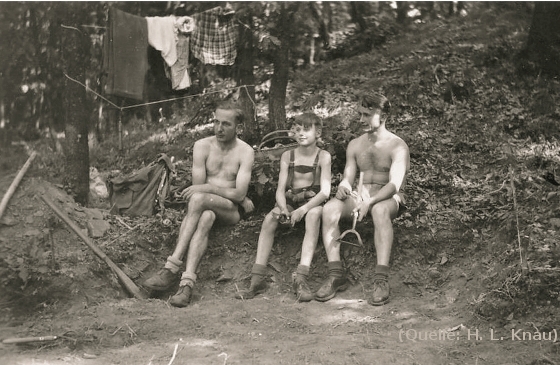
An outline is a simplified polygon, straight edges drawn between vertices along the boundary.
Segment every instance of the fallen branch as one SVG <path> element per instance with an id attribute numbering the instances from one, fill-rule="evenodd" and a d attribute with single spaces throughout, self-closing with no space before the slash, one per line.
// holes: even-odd
<path id="1" fill-rule="evenodd" d="M 93 243 L 75 223 L 59 208 L 48 198 L 44 195 L 41 195 L 41 199 L 75 232 L 92 251 L 108 265 L 127 291 L 137 299 L 146 299 L 147 296 L 103 251 Z"/>
<path id="2" fill-rule="evenodd" d="M 519 226 L 519 217 L 517 203 L 515 185 L 513 175 L 513 169 L 510 168 L 510 182 L 512 190 L 513 199 L 516 221 L 517 235 L 519 248 L 522 273 L 526 274 L 529 270 L 527 260 L 527 247 L 522 244 Z"/>
<path id="3" fill-rule="evenodd" d="M 168 365 L 171 365 L 173 362 L 176 356 L 178 347 L 178 342 L 175 346 L 174 351 L 172 357 L 169 362 Z"/>
<path id="4" fill-rule="evenodd" d="M 34 150 L 24 165 L 20 170 L 5 194 L 0 203 L 0 218 L 1 218 L 7 206 L 9 200 L 14 193 L 33 160 L 37 154 Z"/>

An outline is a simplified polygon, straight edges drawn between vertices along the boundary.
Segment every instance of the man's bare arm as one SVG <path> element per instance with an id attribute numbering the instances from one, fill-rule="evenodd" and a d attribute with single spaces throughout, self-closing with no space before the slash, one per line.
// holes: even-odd
<path id="1" fill-rule="evenodd" d="M 192 177 L 192 185 L 201 185 L 206 183 L 206 161 L 208 154 L 209 146 L 204 145 L 208 142 L 203 140 L 199 140 L 194 143 L 193 149 L 193 154 Z"/>
<path id="2" fill-rule="evenodd" d="M 390 198 L 394 195 L 399 192 L 405 180 L 406 175 L 408 171 L 410 162 L 409 151 L 408 147 L 403 141 L 391 154 L 392 161 L 389 173 L 389 182 L 382 187 L 368 202 L 370 207 L 379 202 Z"/>
<path id="3" fill-rule="evenodd" d="M 338 187 L 336 198 L 341 200 L 345 200 L 349 196 L 352 191 L 352 184 L 355 178 L 357 170 L 356 149 L 356 140 L 352 140 L 349 144 L 347 148 L 346 155 L 346 164 L 344 170 L 343 178 Z"/>
<path id="4" fill-rule="evenodd" d="M 236 182 L 236 186 L 231 193 L 231 198 L 226 196 L 229 199 L 236 203 L 241 203 L 245 198 L 247 194 L 251 178 L 252 168 L 254 161 L 254 151 L 251 147 L 247 145 L 247 148 L 243 150 L 243 155 L 241 159 L 241 164 L 237 175 Z M 224 193 L 229 193 L 229 189 L 225 189 Z"/>

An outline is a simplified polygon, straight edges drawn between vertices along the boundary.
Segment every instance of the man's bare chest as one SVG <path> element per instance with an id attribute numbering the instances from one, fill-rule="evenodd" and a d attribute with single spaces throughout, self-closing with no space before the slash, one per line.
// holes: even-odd
<path id="1" fill-rule="evenodd" d="M 357 150 L 356 159 L 358 166 L 363 170 L 367 170 L 372 169 L 381 172 L 388 172 L 391 166 L 392 161 L 391 156 L 390 150 L 386 146 L 382 144 L 376 145 L 363 145 Z"/>
<path id="2" fill-rule="evenodd" d="M 210 153 L 206 161 L 206 170 L 208 176 L 221 176 L 226 178 L 229 180 L 234 180 L 236 176 L 239 169 L 240 164 L 239 160 L 236 155 L 228 154 L 214 153 Z"/>

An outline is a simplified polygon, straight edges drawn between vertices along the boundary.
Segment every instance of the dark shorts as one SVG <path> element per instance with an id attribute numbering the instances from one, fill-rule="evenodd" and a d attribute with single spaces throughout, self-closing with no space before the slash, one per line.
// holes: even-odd
<path id="1" fill-rule="evenodd" d="M 237 204 L 237 208 L 239 213 L 240 219 L 240 220 L 244 220 L 249 214 L 247 214 L 241 204 Z"/>

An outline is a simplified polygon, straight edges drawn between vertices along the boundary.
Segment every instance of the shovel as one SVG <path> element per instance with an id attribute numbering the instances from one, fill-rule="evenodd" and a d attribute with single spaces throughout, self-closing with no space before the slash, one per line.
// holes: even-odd
<path id="1" fill-rule="evenodd" d="M 340 244 L 344 243 L 352 245 L 359 247 L 364 247 L 363 242 L 359 233 L 355 230 L 358 216 L 359 214 L 357 210 L 352 213 L 353 217 L 353 221 L 352 228 L 347 230 L 342 233 L 336 241 Z M 358 199 L 361 199 L 362 195 L 363 181 L 363 177 L 364 173 L 360 172 L 358 187 Z"/>

